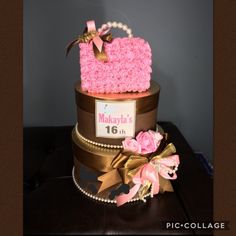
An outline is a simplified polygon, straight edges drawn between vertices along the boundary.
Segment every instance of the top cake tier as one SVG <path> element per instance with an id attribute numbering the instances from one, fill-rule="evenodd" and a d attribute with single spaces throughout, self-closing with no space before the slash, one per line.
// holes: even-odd
<path id="1" fill-rule="evenodd" d="M 104 94 L 97 94 L 85 92 L 82 90 L 80 82 L 77 82 L 75 86 L 76 101 L 77 107 L 77 119 L 78 117 L 77 133 L 89 141 L 97 143 L 113 145 L 121 145 L 122 140 L 126 137 L 134 137 L 139 131 L 143 131 L 151 129 L 156 130 L 157 113 L 157 109 L 160 90 L 160 86 L 155 82 L 151 80 L 151 86 L 146 92 L 138 93 Z"/>

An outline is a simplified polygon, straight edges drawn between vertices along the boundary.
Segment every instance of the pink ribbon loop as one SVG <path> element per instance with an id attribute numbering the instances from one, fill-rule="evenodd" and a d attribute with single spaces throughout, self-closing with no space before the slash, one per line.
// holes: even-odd
<path id="1" fill-rule="evenodd" d="M 158 175 L 154 167 L 149 163 L 143 165 L 133 178 L 133 183 L 135 184 L 130 190 L 128 194 L 122 194 L 117 197 L 116 198 L 117 206 L 120 206 L 132 199 L 136 194 L 142 185 L 144 185 L 146 181 L 150 181 L 154 187 L 153 188 L 153 194 L 157 194 L 159 191 L 159 180 Z"/>
<path id="2" fill-rule="evenodd" d="M 92 31 L 96 31 L 96 27 L 95 22 L 94 20 L 89 20 L 91 21 L 87 21 L 86 25 L 87 23 L 87 30 L 88 32 Z"/>
<path id="3" fill-rule="evenodd" d="M 176 179 L 177 177 L 176 173 L 174 173 L 172 177 L 167 173 L 173 170 L 172 169 L 171 167 L 178 165 L 179 165 L 179 156 L 177 155 L 171 155 L 173 156 L 166 157 L 155 161 L 155 165 L 159 165 L 159 170 L 157 171 L 153 163 L 148 163 L 143 165 L 135 175 L 132 180 L 135 185 L 131 188 L 128 194 L 122 194 L 116 197 L 116 200 L 117 206 L 120 206 L 131 200 L 137 193 L 142 185 L 145 185 L 146 181 L 150 181 L 152 185 L 151 192 L 152 190 L 151 195 L 154 195 L 159 193 L 160 186 L 159 181 L 159 175 L 160 175 L 166 179 Z"/>
<path id="4" fill-rule="evenodd" d="M 100 35 L 102 35 L 105 33 L 103 32 L 97 32 L 96 36 L 95 37 L 94 36 L 92 40 L 94 44 L 95 44 L 97 48 L 100 52 L 102 51 L 103 41 L 100 37 Z M 92 21 L 87 21 L 87 30 L 88 32 L 95 31 L 96 31 L 96 28 L 95 21 L 91 20 Z"/>
<path id="5" fill-rule="evenodd" d="M 176 173 L 173 173 L 173 176 L 170 176 L 168 173 L 172 171 L 172 169 L 171 167 L 180 165 L 179 164 L 179 156 L 177 155 L 173 155 L 171 156 L 157 160 L 157 162 L 156 163 L 160 166 L 159 173 L 163 178 L 168 179 L 176 179 L 177 177 Z"/>

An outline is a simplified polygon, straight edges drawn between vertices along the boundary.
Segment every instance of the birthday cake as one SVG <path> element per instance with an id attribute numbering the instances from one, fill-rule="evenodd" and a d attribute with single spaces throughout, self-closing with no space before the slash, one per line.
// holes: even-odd
<path id="1" fill-rule="evenodd" d="M 67 52 L 75 45 L 79 44 L 80 54 L 80 60 L 81 80 L 75 84 L 75 95 L 77 110 L 77 123 L 72 132 L 73 153 L 74 157 L 73 178 L 75 184 L 84 194 L 93 199 L 108 203 L 114 203 L 118 206 L 138 200 L 146 201 L 146 197 L 152 197 L 160 192 L 173 191 L 170 180 L 177 179 L 176 173 L 179 163 L 179 157 L 176 153 L 174 144 L 168 142 L 168 134 L 157 124 L 158 106 L 160 87 L 155 81 L 151 80 L 151 70 L 152 58 L 151 49 L 147 41 L 138 37 L 133 37 L 131 29 L 122 23 L 110 22 L 104 24 L 96 31 L 95 21 L 88 21 L 84 33 L 68 45 Z M 113 38 L 110 32 L 112 27 L 124 30 L 129 36 L 122 38 Z"/>

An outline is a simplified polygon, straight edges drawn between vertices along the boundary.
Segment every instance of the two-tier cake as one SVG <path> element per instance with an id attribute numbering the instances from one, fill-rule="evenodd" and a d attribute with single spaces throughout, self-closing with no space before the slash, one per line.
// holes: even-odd
<path id="1" fill-rule="evenodd" d="M 168 136 L 157 124 L 157 112 L 160 90 L 160 86 L 151 79 L 151 48 L 145 40 L 133 37 L 131 29 L 121 23 L 109 22 L 97 30 L 94 21 L 88 21 L 84 33 L 75 40 L 67 47 L 69 51 L 74 44 L 79 44 L 80 52 L 81 81 L 77 82 L 75 86 L 75 94 L 77 109 L 77 123 L 72 132 L 73 150 L 74 158 L 73 179 L 77 187 L 86 195 L 96 200 L 111 203 L 115 203 L 119 206 L 125 203 L 140 200 L 145 201 L 147 196 L 152 196 L 160 192 L 174 191 L 169 180 L 177 178 L 176 173 L 179 163 L 179 158 L 173 144 L 168 142 Z M 110 28 L 119 28 L 127 32 L 128 37 L 112 39 Z"/>

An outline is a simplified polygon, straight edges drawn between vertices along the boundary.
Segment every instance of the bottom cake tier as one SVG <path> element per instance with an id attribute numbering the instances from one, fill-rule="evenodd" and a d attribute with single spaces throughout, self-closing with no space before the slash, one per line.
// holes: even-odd
<path id="1" fill-rule="evenodd" d="M 94 200 L 107 203 L 111 203 L 116 204 L 116 200 L 114 198 L 117 194 L 116 195 L 117 190 L 115 187 L 109 190 L 102 194 L 97 194 L 96 190 L 97 182 L 96 180 L 92 181 L 87 179 L 85 176 L 89 177 L 88 176 L 88 174 L 83 175 L 85 174 L 84 173 L 89 170 L 84 166 L 81 166 L 80 169 L 79 173 L 79 177 L 76 176 L 75 171 L 75 167 L 73 167 L 72 174 L 73 181 L 76 187 L 84 194 L 88 197 Z M 133 202 L 142 200 L 137 196 L 138 197 L 133 198 L 129 201 L 127 202 Z M 143 201 L 146 201 L 146 198 L 151 194 L 149 193 L 145 195 Z M 128 192 L 124 190 L 128 189 L 124 186 L 123 187 L 124 192 Z"/>
<path id="2" fill-rule="evenodd" d="M 138 161 L 147 160 L 146 156 L 134 156 L 134 155 L 127 157 L 127 152 L 124 156 L 123 148 L 106 148 L 97 146 L 88 142 L 80 137 L 78 131 L 76 130 L 77 126 L 76 125 L 72 132 L 72 138 L 74 161 L 74 166 L 72 172 L 73 180 L 78 189 L 87 196 L 95 200 L 108 203 L 117 203 L 117 197 L 123 194 L 127 194 L 135 188 L 135 184 L 127 173 L 133 172 L 130 168 L 126 166 L 124 160 L 133 160 L 137 157 Z M 140 190 L 130 199 L 126 202 L 132 202 L 140 200 L 145 202 L 147 197 L 153 196 L 151 189 L 152 185 L 150 184 L 141 186 L 144 188 L 140 191 Z M 164 191 L 172 192 L 173 188 L 169 179 L 166 179 L 159 175 L 158 182 L 160 188 L 160 192 L 166 192 Z M 164 134 L 164 132 L 160 126 L 157 126 L 157 131 Z M 120 165 L 117 165 L 118 161 Z M 137 166 L 137 159 L 136 164 Z"/>

